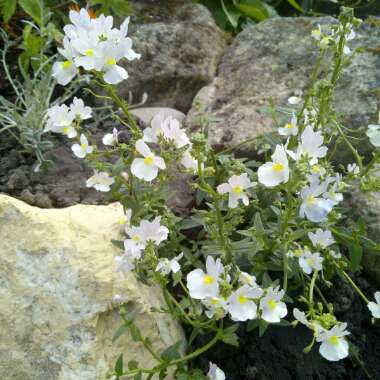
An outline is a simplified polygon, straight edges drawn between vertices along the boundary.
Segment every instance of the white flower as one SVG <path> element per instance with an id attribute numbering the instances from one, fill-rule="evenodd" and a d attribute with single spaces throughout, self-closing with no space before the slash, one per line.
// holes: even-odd
<path id="1" fill-rule="evenodd" d="M 284 183 L 288 182 L 289 178 L 289 172 L 288 161 L 285 148 L 281 145 L 277 145 L 274 153 L 272 156 L 272 162 L 268 162 L 260 166 L 258 170 L 258 178 L 259 182 L 268 187 L 273 187 L 279 185 L 280 183 Z"/>
<path id="2" fill-rule="evenodd" d="M 75 138 L 77 135 L 77 131 L 74 126 L 68 126 L 63 129 L 63 134 L 69 138 Z"/>
<path id="3" fill-rule="evenodd" d="M 180 124 L 178 120 L 170 116 L 169 116 L 167 121 L 163 128 L 163 134 L 165 139 L 169 141 L 173 142 L 176 147 L 177 148 L 181 148 L 187 145 L 190 145 L 190 141 L 184 130 L 180 128 Z"/>
<path id="4" fill-rule="evenodd" d="M 47 123 L 44 132 L 52 131 L 58 133 L 65 133 L 65 128 L 70 128 L 74 118 L 69 109 L 65 104 L 62 105 L 57 105 L 53 106 L 47 110 Z M 67 129 L 66 132 L 69 130 Z"/>
<path id="5" fill-rule="evenodd" d="M 118 130 L 115 128 L 114 128 L 112 133 L 107 134 L 103 136 L 102 141 L 104 145 L 109 146 L 114 146 L 118 144 Z"/>
<path id="6" fill-rule="evenodd" d="M 293 310 L 293 314 L 294 318 L 304 325 L 313 330 L 315 334 L 318 334 L 322 332 L 327 331 L 321 327 L 317 322 L 313 321 L 308 321 L 308 319 L 306 317 L 305 312 L 301 312 L 299 309 L 295 308 Z"/>
<path id="7" fill-rule="evenodd" d="M 75 54 L 71 45 L 67 37 L 64 37 L 63 42 L 64 49 L 58 49 L 59 53 L 66 59 L 63 61 L 58 61 L 53 64 L 52 71 L 52 76 L 56 79 L 58 83 L 64 86 L 68 84 L 77 74 L 78 70 L 74 63 Z"/>
<path id="8" fill-rule="evenodd" d="M 187 149 L 183 154 L 181 162 L 180 162 L 185 168 L 194 172 L 198 170 L 198 160 L 197 160 L 190 154 L 191 149 Z"/>
<path id="9" fill-rule="evenodd" d="M 160 111 L 153 117 L 150 124 L 151 126 L 144 129 L 143 132 L 143 139 L 145 142 L 152 143 L 157 143 L 158 141 L 158 137 L 163 134 L 163 129 L 168 120 L 169 119 L 166 119 L 163 111 Z"/>
<path id="10" fill-rule="evenodd" d="M 226 378 L 224 373 L 217 365 L 210 362 L 209 365 L 209 371 L 207 375 L 207 376 L 209 379 L 210 380 L 225 380 Z"/>
<path id="11" fill-rule="evenodd" d="M 257 285 L 255 276 L 253 276 L 245 272 L 240 272 L 239 277 L 239 283 L 243 285 L 248 285 L 252 287 L 256 287 Z"/>
<path id="12" fill-rule="evenodd" d="M 84 120 L 88 119 L 92 117 L 92 111 L 91 107 L 87 106 L 85 106 L 83 100 L 79 98 L 75 97 L 74 98 L 72 103 L 70 106 L 70 111 L 74 116 L 74 118 L 79 118 L 80 120 Z"/>
<path id="13" fill-rule="evenodd" d="M 130 235 L 132 239 L 128 239 L 124 240 L 124 247 L 125 253 L 134 258 L 135 259 L 140 259 L 142 255 L 142 251 L 144 250 L 146 246 L 146 242 L 141 240 L 140 241 L 141 237 L 136 233 L 137 234 Z"/>
<path id="14" fill-rule="evenodd" d="M 368 306 L 368 308 L 371 312 L 373 317 L 376 318 L 380 318 L 380 293 L 378 290 L 374 295 L 376 302 L 369 302 L 367 306 Z"/>
<path id="15" fill-rule="evenodd" d="M 372 144 L 376 147 L 380 147 L 380 125 L 369 125 L 366 133 Z"/>
<path id="16" fill-rule="evenodd" d="M 244 173 L 240 175 L 234 175 L 230 177 L 227 183 L 220 184 L 217 188 L 217 192 L 220 194 L 224 194 L 228 193 L 229 197 L 228 206 L 231 208 L 236 208 L 240 199 L 246 207 L 249 203 L 248 197 L 244 190 L 253 187 L 256 183 L 251 182 L 247 174 L 248 173 Z"/>
<path id="17" fill-rule="evenodd" d="M 76 37 L 72 40 L 71 44 L 77 53 L 78 54 L 75 59 L 75 63 L 77 67 L 82 67 L 87 70 L 99 69 L 99 58 L 101 45 L 99 45 L 98 40 L 94 34 L 83 29 L 78 29 Z"/>
<path id="18" fill-rule="evenodd" d="M 334 206 L 330 200 L 318 197 L 325 192 L 328 186 L 328 181 L 325 181 L 319 184 L 318 178 L 314 177 L 309 186 L 307 186 L 302 189 L 300 194 L 302 199 L 302 202 L 299 213 L 300 217 L 304 219 L 305 215 L 307 219 L 313 222 L 322 222 L 326 220 L 328 215 Z"/>
<path id="19" fill-rule="evenodd" d="M 95 169 L 94 174 L 94 175 L 87 180 L 86 185 L 88 187 L 94 187 L 97 191 L 106 192 L 110 191 L 110 186 L 114 183 L 114 179 L 106 172 L 99 172 Z"/>
<path id="20" fill-rule="evenodd" d="M 298 105 L 301 101 L 302 99 L 300 97 L 296 96 L 292 96 L 288 98 L 287 102 L 291 105 Z"/>
<path id="21" fill-rule="evenodd" d="M 315 164 L 310 167 L 310 172 L 314 175 L 318 174 L 319 177 L 323 177 L 326 173 L 326 169 L 320 165 L 319 164 Z"/>
<path id="22" fill-rule="evenodd" d="M 227 312 L 226 309 L 226 302 L 223 298 L 215 296 L 213 297 L 208 297 L 202 300 L 202 304 L 208 309 L 205 312 L 206 316 L 211 319 L 212 318 L 219 319 L 224 318 Z"/>
<path id="23" fill-rule="evenodd" d="M 111 43 L 105 42 L 101 42 L 99 48 L 99 67 L 103 74 L 103 78 L 106 83 L 113 84 L 117 84 L 124 80 L 128 78 L 128 74 L 126 70 L 121 66 L 117 65 L 117 63 L 124 55 L 124 51 L 123 46 L 115 45 Z"/>
<path id="24" fill-rule="evenodd" d="M 293 250 L 288 252 L 287 255 L 289 257 L 294 257 L 299 258 L 304 254 L 306 250 L 304 250 L 299 247 Z"/>
<path id="25" fill-rule="evenodd" d="M 352 163 L 347 165 L 347 169 L 348 173 L 350 173 L 355 174 L 353 175 L 359 174 L 360 170 L 360 169 L 356 163 Z"/>
<path id="26" fill-rule="evenodd" d="M 116 256 L 114 259 L 117 273 L 118 272 L 128 273 L 135 268 L 134 262 L 134 259 L 129 255 L 128 254 L 124 254 L 120 256 Z"/>
<path id="27" fill-rule="evenodd" d="M 179 255 L 174 258 L 170 260 L 166 258 L 159 260 L 155 270 L 159 272 L 164 275 L 168 275 L 170 272 L 175 273 L 176 273 L 181 270 L 181 267 L 178 261 L 183 257 L 183 253 L 180 253 Z"/>
<path id="28" fill-rule="evenodd" d="M 233 321 L 243 321 L 250 320 L 256 318 L 257 314 L 257 306 L 253 299 L 257 299 L 263 294 L 263 290 L 258 287 L 254 288 L 247 285 L 243 285 L 233 293 L 230 296 L 227 301 L 227 309 Z"/>
<path id="29" fill-rule="evenodd" d="M 317 335 L 316 340 L 321 343 L 319 350 L 320 354 L 326 359 L 330 361 L 337 361 L 342 359 L 348 356 L 349 350 L 349 346 L 347 341 L 344 337 L 350 333 L 345 330 L 347 326 L 346 322 L 341 324 L 335 325 L 331 330 L 321 332 Z"/>
<path id="30" fill-rule="evenodd" d="M 336 175 L 336 179 L 334 183 L 330 189 L 326 192 L 323 195 L 324 198 L 330 200 L 330 201 L 333 206 L 338 204 L 339 203 L 343 200 L 343 194 L 338 192 L 339 190 L 339 185 L 341 180 L 341 176 L 338 172 Z M 329 177 L 329 178 L 325 180 L 329 181 L 332 180 L 333 182 L 333 177 Z"/>
<path id="31" fill-rule="evenodd" d="M 302 269 L 306 274 L 310 274 L 314 271 L 318 271 L 322 269 L 322 263 L 324 259 L 321 257 L 319 252 L 313 253 L 309 251 L 305 251 L 303 255 L 299 258 L 299 264 Z"/>
<path id="32" fill-rule="evenodd" d="M 271 323 L 275 323 L 280 322 L 281 318 L 284 318 L 287 314 L 287 308 L 285 303 L 281 301 L 284 295 L 284 290 L 279 291 L 279 287 L 274 288 L 270 287 L 266 290 L 266 294 L 260 301 L 260 309 L 262 313 L 261 318 L 267 322 Z"/>
<path id="33" fill-rule="evenodd" d="M 80 139 L 80 144 L 74 144 L 71 148 L 76 157 L 81 158 L 85 158 L 87 154 L 91 154 L 92 153 L 94 148 L 91 146 L 90 146 L 86 137 L 84 134 L 81 134 Z"/>
<path id="34" fill-rule="evenodd" d="M 317 24 L 317 28 L 312 30 L 311 34 L 312 38 L 313 38 L 318 41 L 320 41 L 322 36 L 322 32 L 320 24 Z"/>
<path id="35" fill-rule="evenodd" d="M 323 231 L 322 229 L 317 229 L 315 233 L 311 232 L 308 232 L 308 236 L 312 243 L 314 247 L 320 246 L 323 250 L 324 249 L 331 245 L 335 243 L 335 241 L 332 235 L 331 231 L 327 230 Z"/>
<path id="36" fill-rule="evenodd" d="M 222 264 L 220 259 L 214 260 L 212 256 L 208 256 L 206 260 L 206 273 L 201 269 L 196 269 L 187 274 L 187 286 L 191 297 L 197 299 L 203 299 L 209 297 L 217 297 L 219 294 L 219 285 L 220 277 L 224 272 L 224 268 Z"/>
<path id="37" fill-rule="evenodd" d="M 157 177 L 159 168 L 162 170 L 166 168 L 164 160 L 160 157 L 154 155 L 150 149 L 142 139 L 140 139 L 135 143 L 136 150 L 145 158 L 135 158 L 132 163 L 131 167 L 131 171 L 137 178 L 142 179 L 146 181 L 152 181 Z"/>
<path id="38" fill-rule="evenodd" d="M 290 122 L 285 125 L 284 127 L 280 127 L 278 131 L 280 135 L 285 136 L 297 135 L 298 132 L 297 119 L 295 114 L 293 114 Z"/>
<path id="39" fill-rule="evenodd" d="M 131 209 L 127 209 L 123 214 L 121 218 L 120 216 L 119 223 L 120 225 L 125 227 L 129 227 L 132 215 L 132 211 Z"/>
<path id="40" fill-rule="evenodd" d="M 132 240 L 139 242 L 145 245 L 149 242 L 153 242 L 155 245 L 159 245 L 163 241 L 167 239 L 169 231 L 167 227 L 160 224 L 161 220 L 161 216 L 157 216 L 151 222 L 147 220 L 142 220 L 139 226 L 126 227 L 125 232 L 130 236 Z"/>
<path id="41" fill-rule="evenodd" d="M 323 146 L 323 135 L 319 132 L 314 132 L 312 127 L 309 125 L 307 125 L 301 136 L 301 141 L 297 148 L 296 153 L 288 150 L 288 154 L 297 161 L 304 157 L 308 159 L 311 165 L 317 163 L 319 158 L 325 157 L 327 153 L 327 147 Z"/>

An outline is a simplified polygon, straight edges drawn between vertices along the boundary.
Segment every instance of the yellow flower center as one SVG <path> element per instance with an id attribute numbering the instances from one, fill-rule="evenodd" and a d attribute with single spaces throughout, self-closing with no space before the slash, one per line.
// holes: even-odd
<path id="1" fill-rule="evenodd" d="M 338 337 L 334 335 L 329 338 L 329 342 L 334 345 L 337 345 L 338 343 Z"/>
<path id="2" fill-rule="evenodd" d="M 294 249 L 294 254 L 296 257 L 300 257 L 302 254 L 302 250 L 300 249 L 296 249 L 295 251 Z"/>
<path id="3" fill-rule="evenodd" d="M 121 216 L 123 217 L 120 217 L 119 222 L 120 225 L 124 225 L 126 223 L 126 219 L 125 216 Z"/>
<path id="4" fill-rule="evenodd" d="M 248 300 L 246 296 L 242 295 L 239 295 L 238 299 L 240 304 L 245 304 L 247 301 Z"/>
<path id="5" fill-rule="evenodd" d="M 212 276 L 206 275 L 204 277 L 204 284 L 209 285 L 210 285 L 214 282 L 214 278 Z"/>
<path id="6" fill-rule="evenodd" d="M 82 143 L 81 145 L 82 149 L 87 149 L 88 145 L 86 143 Z"/>
<path id="7" fill-rule="evenodd" d="M 312 205 L 313 205 L 317 202 L 316 201 L 315 197 L 311 196 L 310 194 L 307 198 L 307 204 Z"/>
<path id="8" fill-rule="evenodd" d="M 214 297 L 210 300 L 210 303 L 213 305 L 217 305 L 218 303 L 218 298 Z"/>
<path id="9" fill-rule="evenodd" d="M 285 127 L 288 129 L 292 129 L 293 128 L 293 124 L 289 123 L 288 124 L 287 123 Z"/>
<path id="10" fill-rule="evenodd" d="M 63 130 L 64 134 L 68 134 L 69 130 L 69 127 L 65 127 Z"/>
<path id="11" fill-rule="evenodd" d="M 133 237 L 132 235 L 132 240 L 136 241 L 140 241 L 141 240 L 140 236 L 136 235 L 134 235 Z"/>
<path id="12" fill-rule="evenodd" d="M 277 305 L 275 300 L 271 299 L 268 301 L 268 304 L 269 308 L 273 310 L 275 309 Z"/>
<path id="13" fill-rule="evenodd" d="M 283 171 L 285 167 L 283 167 L 285 166 L 279 163 L 277 163 L 273 164 L 273 167 L 272 167 L 274 171 L 278 172 Z"/>
<path id="14" fill-rule="evenodd" d="M 315 173 L 319 173 L 320 171 L 320 166 L 316 164 L 317 165 L 313 165 L 311 169 L 312 172 Z"/>
<path id="15" fill-rule="evenodd" d="M 153 163 L 153 155 L 149 155 L 144 159 L 144 163 L 148 165 L 154 164 Z"/>
<path id="16" fill-rule="evenodd" d="M 307 263 L 310 267 L 313 266 L 313 259 L 309 258 L 306 260 Z"/>
<path id="17" fill-rule="evenodd" d="M 109 58 L 106 60 L 106 64 L 109 65 L 116 65 L 116 60 L 113 58 Z"/>
<path id="18" fill-rule="evenodd" d="M 232 189 L 232 191 L 236 194 L 240 194 L 242 191 L 242 189 L 240 185 L 237 186 Z"/>
<path id="19" fill-rule="evenodd" d="M 63 67 L 64 69 L 68 69 L 72 66 L 73 62 L 69 60 L 67 60 L 63 62 Z"/>
<path id="20" fill-rule="evenodd" d="M 88 57 L 92 57 L 94 53 L 94 50 L 91 48 L 90 48 L 86 50 L 85 55 Z"/>

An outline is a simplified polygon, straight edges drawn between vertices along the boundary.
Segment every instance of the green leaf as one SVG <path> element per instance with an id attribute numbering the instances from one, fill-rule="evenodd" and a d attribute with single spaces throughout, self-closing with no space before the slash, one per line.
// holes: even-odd
<path id="1" fill-rule="evenodd" d="M 128 368 L 129 370 L 133 370 L 138 368 L 138 362 L 135 360 L 130 360 L 128 363 Z"/>
<path id="2" fill-rule="evenodd" d="M 142 340 L 142 335 L 140 330 L 135 324 L 131 323 L 129 326 L 129 330 L 130 330 L 133 341 L 138 342 Z"/>
<path id="3" fill-rule="evenodd" d="M 121 336 L 126 332 L 128 331 L 129 327 L 126 325 L 124 324 L 120 326 L 115 333 L 112 338 L 112 343 L 113 343 Z"/>
<path id="4" fill-rule="evenodd" d="M 265 320 L 260 320 L 259 323 L 259 336 L 262 337 L 267 329 L 269 325 L 270 324 L 264 321 Z"/>
<path id="5" fill-rule="evenodd" d="M 291 5 L 297 10 L 302 13 L 304 13 L 304 11 L 302 7 L 295 1 L 297 0 L 288 0 L 288 3 Z"/>
<path id="6" fill-rule="evenodd" d="M 237 29 L 239 21 L 240 16 L 241 18 L 241 13 L 233 10 L 225 4 L 224 0 L 220 0 L 221 2 L 222 8 L 228 20 L 235 30 L 236 29 Z"/>
<path id="7" fill-rule="evenodd" d="M 42 20 L 41 9 L 43 5 L 42 2 L 44 0 L 19 0 L 19 4 L 24 11 L 40 26 L 42 25 Z"/>
<path id="8" fill-rule="evenodd" d="M 223 331 L 223 334 L 221 339 L 224 343 L 237 347 L 239 346 L 239 342 L 237 334 L 235 333 L 238 328 L 239 328 L 239 324 L 235 324 L 231 326 Z"/>
<path id="9" fill-rule="evenodd" d="M 118 376 L 121 376 L 123 373 L 123 354 L 120 354 L 120 355 L 117 360 L 115 366 L 115 371 Z"/>
<path id="10" fill-rule="evenodd" d="M 266 8 L 260 0 L 247 0 L 237 3 L 235 3 L 235 7 L 245 15 L 257 21 L 262 21 L 268 18 L 269 14 Z"/>
<path id="11" fill-rule="evenodd" d="M 122 250 L 124 250 L 124 242 L 119 240 L 111 240 L 111 243 L 118 248 Z"/>
<path id="12" fill-rule="evenodd" d="M 0 0 L 0 12 L 4 22 L 7 23 L 12 17 L 16 9 L 17 4 L 17 0 Z"/>
<path id="13" fill-rule="evenodd" d="M 363 253 L 363 251 L 359 243 L 353 243 L 348 246 L 350 262 L 350 267 L 351 271 L 355 272 L 359 270 L 360 268 L 360 264 L 362 259 Z"/>
<path id="14" fill-rule="evenodd" d="M 176 359 L 180 358 L 181 355 L 180 354 L 179 349 L 182 343 L 182 340 L 181 340 L 170 346 L 161 353 L 161 358 L 165 361 L 169 362 Z"/>

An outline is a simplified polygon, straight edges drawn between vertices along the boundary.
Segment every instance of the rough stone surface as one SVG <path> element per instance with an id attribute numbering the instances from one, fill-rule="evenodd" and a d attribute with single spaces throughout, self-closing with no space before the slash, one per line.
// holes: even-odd
<path id="1" fill-rule="evenodd" d="M 120 85 L 120 93 L 127 98 L 129 90 L 133 94 L 134 98 L 139 99 L 145 91 L 149 95 L 147 105 L 155 105 L 173 107 L 185 112 L 190 108 L 193 98 L 200 88 L 211 82 L 216 72 L 217 65 L 226 45 L 223 33 L 218 29 L 213 18 L 208 10 L 200 4 L 187 4 L 182 7 L 177 8 L 177 12 L 166 20 L 153 22 L 142 23 L 138 17 L 135 25 L 132 21 L 130 35 L 133 39 L 134 49 L 142 55 L 141 59 L 125 64 L 129 74 L 129 79 Z"/>
<path id="2" fill-rule="evenodd" d="M 123 353 L 126 360 L 137 359 L 145 368 L 153 365 L 151 358 L 139 344 L 133 342 L 128 332 L 113 345 L 110 340 L 121 323 L 116 305 L 111 302 L 116 293 L 128 298 L 128 305 L 141 307 L 142 313 L 137 320 L 144 334 L 148 335 L 158 352 L 183 338 L 181 328 L 162 314 L 151 312 L 151 307 L 159 308 L 163 303 L 162 295 L 157 288 L 148 287 L 137 282 L 132 274 L 126 277 L 115 272 L 113 260 L 118 251 L 109 240 L 117 238 L 119 233 L 118 219 L 122 213 L 122 207 L 116 204 L 105 206 L 90 206 L 80 205 L 64 209 L 41 210 L 4 195 L 0 195 L 0 360 L 0 379 L 5 380 L 99 380 L 114 364 L 118 354 Z"/>
<path id="3" fill-rule="evenodd" d="M 218 74 L 211 84 L 201 89 L 194 100 L 194 104 L 199 102 L 206 108 L 206 115 L 218 119 L 209 129 L 210 142 L 219 149 L 230 147 L 247 139 L 274 130 L 272 118 L 263 111 L 263 106 L 268 106 L 271 97 L 275 105 L 282 106 L 286 105 L 288 97 L 306 90 L 318 55 L 318 50 L 309 33 L 319 24 L 331 24 L 335 20 L 331 18 L 274 18 L 247 28 L 238 35 L 221 59 L 218 69 Z M 361 26 L 356 39 L 349 43 L 350 48 L 365 47 L 363 54 L 359 54 L 354 57 L 350 66 L 346 68 L 337 88 L 336 105 L 338 113 L 346 114 L 343 118 L 346 126 L 352 128 L 367 126 L 370 121 L 376 121 L 379 101 L 380 75 L 380 55 L 372 49 L 379 45 L 380 37 L 380 28 L 364 22 Z M 196 129 L 196 109 L 194 106 L 186 119 L 189 127 Z M 245 145 L 240 148 L 239 152 L 245 155 L 254 155 L 252 146 Z"/>
<path id="4" fill-rule="evenodd" d="M 369 237 L 375 242 L 380 243 L 380 192 L 366 193 L 361 192 L 357 187 L 354 187 L 348 196 L 347 203 L 352 211 L 350 214 L 350 220 L 355 221 L 362 217 L 366 223 L 367 232 Z M 376 256 L 372 254 L 366 254 L 364 253 L 362 263 L 363 267 L 372 278 L 375 281 L 380 285 L 380 256 Z"/>

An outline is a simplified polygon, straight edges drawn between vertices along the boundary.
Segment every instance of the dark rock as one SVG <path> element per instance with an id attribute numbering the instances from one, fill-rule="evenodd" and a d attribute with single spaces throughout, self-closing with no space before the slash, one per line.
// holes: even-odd
<path id="1" fill-rule="evenodd" d="M 206 8 L 199 4 L 188 4 L 175 10 L 173 16 L 164 21 L 149 23 L 131 23 L 131 36 L 133 40 L 135 51 L 142 55 L 141 59 L 125 64 L 130 77 L 119 86 L 120 94 L 127 98 L 129 91 L 133 93 L 134 98 L 140 99 L 144 91 L 149 95 L 147 105 L 172 107 L 187 112 L 191 105 L 193 98 L 200 88 L 211 82 L 216 72 L 217 65 L 226 45 L 223 33 L 216 25 L 214 19 Z"/>

